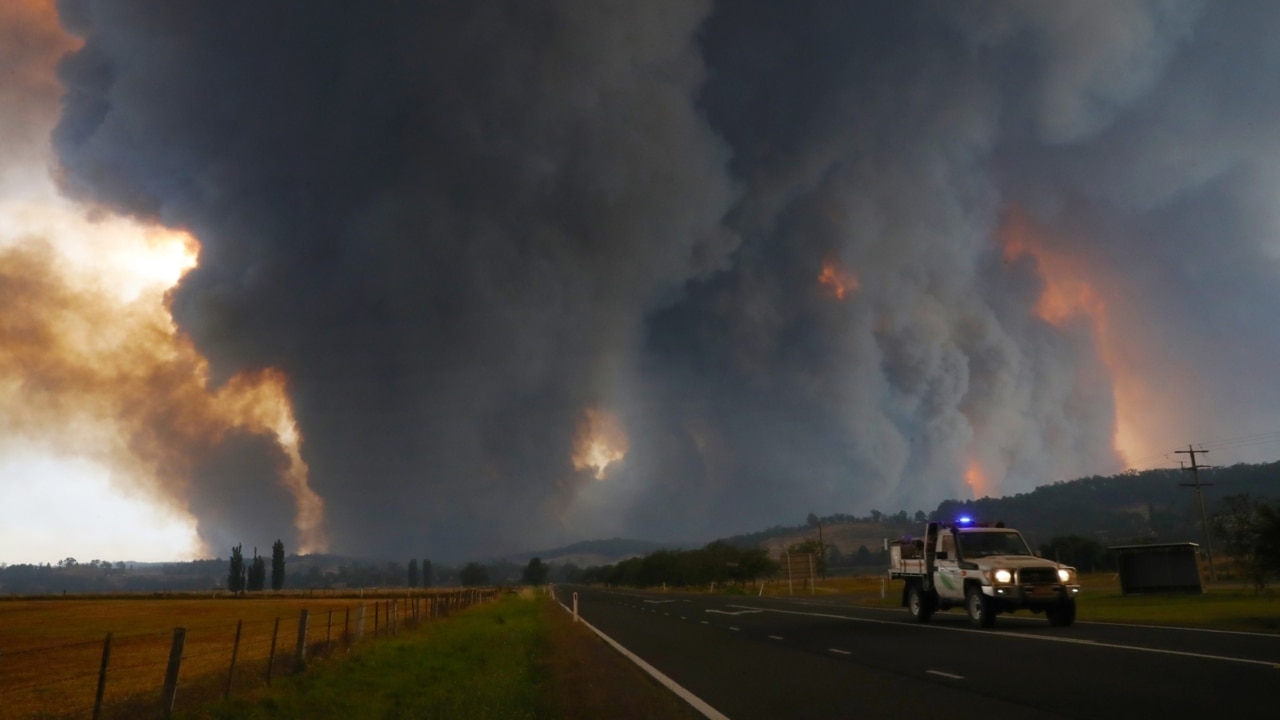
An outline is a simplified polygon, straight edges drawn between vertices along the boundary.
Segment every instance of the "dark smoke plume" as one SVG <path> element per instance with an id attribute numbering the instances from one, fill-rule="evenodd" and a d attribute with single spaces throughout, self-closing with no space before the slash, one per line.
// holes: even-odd
<path id="1" fill-rule="evenodd" d="M 350 552 L 462 557 L 603 534 L 698 539 L 823 512 L 930 508 L 942 499 L 974 492 L 1006 493 L 1144 462 L 1185 442 L 1270 430 L 1280 424 L 1268 360 L 1277 357 L 1273 164 L 1277 12 L 1269 3 L 1009 3 L 686 2 L 280 3 L 63 0 L 62 19 L 86 44 L 60 67 L 68 96 L 55 137 L 67 193 L 192 232 L 202 243 L 201 263 L 176 293 L 174 315 L 212 365 L 215 384 L 242 372 L 274 368 L 285 374 L 334 547 Z M 599 418 L 617 418 L 627 452 L 601 472 L 584 465 Z M 225 461 L 207 472 L 236 476 L 239 465 Z M 1251 352 L 1222 352 L 1248 337 Z"/>

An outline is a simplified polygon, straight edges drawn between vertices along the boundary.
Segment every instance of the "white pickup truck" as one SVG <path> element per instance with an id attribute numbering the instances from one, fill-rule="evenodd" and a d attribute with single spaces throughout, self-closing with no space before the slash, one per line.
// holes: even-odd
<path id="1" fill-rule="evenodd" d="M 890 559 L 889 578 L 905 580 L 901 602 L 919 622 L 927 622 L 935 611 L 964 606 L 973 626 L 992 627 L 996 614 L 1024 609 L 1037 613 L 1044 612 L 1051 625 L 1066 626 L 1074 622 L 1079 587 L 1076 569 L 1035 556 L 1020 533 L 999 523 L 992 525 L 976 523 L 962 517 L 954 526 L 928 522 L 923 537 L 886 541 Z"/>

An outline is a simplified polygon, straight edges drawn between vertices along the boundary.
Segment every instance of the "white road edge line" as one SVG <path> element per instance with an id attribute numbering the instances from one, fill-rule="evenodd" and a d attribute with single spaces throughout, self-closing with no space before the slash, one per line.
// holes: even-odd
<path id="1" fill-rule="evenodd" d="M 780 636 L 773 635 L 769 635 L 768 637 L 769 639 L 778 640 L 784 640 L 784 638 Z"/>
<path id="2" fill-rule="evenodd" d="M 936 670 L 926 670 L 926 673 L 951 679 L 956 680 L 962 680 L 965 678 L 963 676 Z"/>
<path id="3" fill-rule="evenodd" d="M 1218 634 L 1239 635 L 1258 637 L 1278 637 L 1274 634 L 1257 632 L 1225 630 L 1210 628 L 1183 627 L 1126 623 L 1095 621 L 1077 621 L 1081 624 L 1102 625 L 1148 629 L 1154 629 Z"/>
<path id="4" fill-rule="evenodd" d="M 852 655 L 852 652 L 850 651 L 834 648 L 828 648 L 829 652 L 835 653 L 843 655 Z"/>
<path id="5" fill-rule="evenodd" d="M 1102 642 L 1094 642 L 1040 635 L 1029 635 L 987 630 L 982 634 L 1019 639 L 1076 644 L 1091 647 L 1118 649 L 1169 655 L 1274 667 L 1280 667 L 1276 662 L 1164 649 Z M 878 620 L 826 613 L 802 612 L 768 608 L 764 612 L 819 617 L 875 624 L 893 624 L 932 630 L 959 632 L 975 632 L 965 629 L 917 623 L 912 624 Z M 748 606 L 730 605 L 729 607 L 750 607 Z"/>
<path id="6" fill-rule="evenodd" d="M 710 720 L 730 720 L 727 716 L 717 710 L 632 652 L 588 622 L 579 613 L 578 618 L 579 622 L 592 631 L 626 657 Z M 572 613 L 572 609 L 560 602 L 566 611 Z"/>

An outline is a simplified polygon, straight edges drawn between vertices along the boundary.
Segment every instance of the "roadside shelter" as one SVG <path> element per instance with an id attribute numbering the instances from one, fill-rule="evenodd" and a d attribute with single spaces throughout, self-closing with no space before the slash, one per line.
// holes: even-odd
<path id="1" fill-rule="evenodd" d="M 1203 593 L 1203 585 L 1198 562 L 1198 544 L 1192 542 L 1156 544 L 1115 546 L 1107 548 L 1116 553 L 1122 594 L 1144 593 Z"/>

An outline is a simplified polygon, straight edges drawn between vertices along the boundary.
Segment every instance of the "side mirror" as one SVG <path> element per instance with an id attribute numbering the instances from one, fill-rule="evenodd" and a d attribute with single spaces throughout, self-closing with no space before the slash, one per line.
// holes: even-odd
<path id="1" fill-rule="evenodd" d="M 941 560 L 948 560 L 948 553 L 945 551 L 938 551 L 936 554 L 936 559 Z"/>

